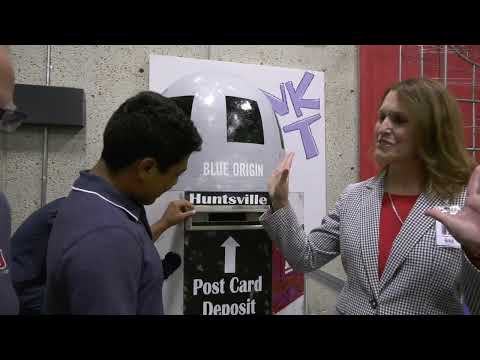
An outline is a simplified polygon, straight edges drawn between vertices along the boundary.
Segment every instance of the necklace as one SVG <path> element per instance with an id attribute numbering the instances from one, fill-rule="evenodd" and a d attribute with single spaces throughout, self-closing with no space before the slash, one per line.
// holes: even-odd
<path id="1" fill-rule="evenodd" d="M 402 220 L 398 213 L 393 201 L 389 192 L 387 192 L 387 195 L 389 199 L 393 210 L 397 218 L 401 224 L 402 226 L 404 222 Z"/>

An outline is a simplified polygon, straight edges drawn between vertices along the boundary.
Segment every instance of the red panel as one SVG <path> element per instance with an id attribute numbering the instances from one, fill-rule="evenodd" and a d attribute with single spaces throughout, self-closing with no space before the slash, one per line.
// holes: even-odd
<path id="1" fill-rule="evenodd" d="M 475 146 L 476 148 L 480 148 L 480 103 L 476 103 L 475 106 L 476 106 L 475 123 L 475 134 L 476 132 L 475 141 L 476 139 Z"/>
<path id="2" fill-rule="evenodd" d="M 473 95 L 472 83 L 473 69 L 472 65 L 459 56 L 454 52 L 449 52 L 447 62 L 447 87 L 450 92 L 458 99 L 472 99 Z"/>
<path id="3" fill-rule="evenodd" d="M 360 76 L 359 80 L 360 94 L 360 179 L 363 180 L 375 175 L 378 170 L 372 157 L 373 141 L 373 131 L 377 116 L 377 113 L 384 90 L 398 80 L 399 54 L 399 46 L 391 45 L 363 45 L 359 47 L 359 62 Z"/>
<path id="4" fill-rule="evenodd" d="M 360 46 L 359 53 L 360 85 L 360 175 L 361 181 L 374 175 L 378 172 L 371 154 L 373 146 L 373 129 L 380 100 L 385 89 L 399 79 L 399 68 L 400 46 L 383 45 L 385 46 Z M 423 77 L 429 78 L 444 82 L 445 46 L 441 45 L 402 45 L 402 79 L 417 78 L 421 75 L 420 60 L 423 55 Z M 457 55 L 450 47 L 447 56 L 447 86 L 451 93 L 458 99 L 473 99 L 480 100 L 480 66 L 476 66 L 475 79 L 475 90 L 472 86 L 473 70 L 472 63 Z M 464 133 L 467 147 L 475 146 L 480 148 L 480 104 L 476 104 L 476 117 L 475 133 L 473 127 L 473 106 L 471 102 L 459 101 L 464 120 Z M 480 63 L 480 45 L 457 45 L 464 55 L 474 62 Z M 476 158 L 480 160 L 480 151 L 476 153 Z"/>
<path id="5" fill-rule="evenodd" d="M 424 45 L 423 48 L 424 49 L 423 54 L 424 62 L 423 69 L 424 67 L 423 74 L 424 78 L 427 78 L 435 80 L 440 80 L 442 77 L 442 58 L 441 54 L 443 54 L 441 46 L 432 46 Z M 419 64 L 419 57 L 415 61 Z"/>
<path id="6" fill-rule="evenodd" d="M 305 291 L 304 286 L 304 274 L 292 271 L 286 272 L 285 266 L 287 262 L 276 245 L 272 243 L 272 310 L 273 314 L 276 314 L 300 297 L 303 296 Z"/>
<path id="7" fill-rule="evenodd" d="M 419 47 L 415 45 L 402 45 L 402 80 L 413 78 L 417 78 L 420 77 L 421 71 L 419 59 L 420 55 Z M 399 57 L 400 47 L 396 46 L 398 54 L 397 57 Z M 397 67 L 398 70 L 398 64 Z"/>
<path id="8" fill-rule="evenodd" d="M 459 106 L 462 113 L 462 115 L 464 123 L 464 130 L 465 146 L 468 148 L 472 146 L 473 142 L 472 116 L 473 114 L 473 106 L 471 102 L 459 102 Z"/>
<path id="9" fill-rule="evenodd" d="M 480 126 L 480 103 L 476 103 L 475 106 L 475 125 L 477 128 L 477 130 Z M 476 99 L 479 100 L 480 100 L 480 98 Z"/>
<path id="10" fill-rule="evenodd" d="M 476 67 L 475 75 L 476 77 L 475 95 L 475 99 L 480 100 L 480 67 Z"/>
<path id="11" fill-rule="evenodd" d="M 464 125 L 466 127 L 471 127 L 473 122 L 472 120 L 473 112 L 473 103 L 468 101 L 458 101 L 459 107 L 462 114 L 461 115 L 463 119 Z"/>

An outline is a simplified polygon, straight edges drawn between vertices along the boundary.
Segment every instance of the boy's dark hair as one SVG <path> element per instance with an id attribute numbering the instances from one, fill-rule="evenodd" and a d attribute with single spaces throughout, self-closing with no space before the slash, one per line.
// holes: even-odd
<path id="1" fill-rule="evenodd" d="M 128 99 L 114 112 L 108 122 L 103 135 L 103 146 L 102 157 L 110 171 L 117 172 L 127 167 L 136 161 L 150 156 L 155 159 L 161 172 L 165 172 L 171 166 L 179 162 L 188 156 L 194 151 L 201 151 L 202 140 L 196 128 L 191 120 L 174 101 L 154 92 L 144 91 Z"/>

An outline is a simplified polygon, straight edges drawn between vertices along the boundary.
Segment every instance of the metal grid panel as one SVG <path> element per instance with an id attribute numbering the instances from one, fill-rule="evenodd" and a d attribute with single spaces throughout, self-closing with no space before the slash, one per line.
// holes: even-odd
<path id="1" fill-rule="evenodd" d="M 480 45 L 400 45 L 399 50 L 399 79 L 401 80 L 413 77 L 425 77 L 442 82 L 458 100 L 464 117 L 464 131 L 467 149 L 477 161 L 480 161 Z"/>

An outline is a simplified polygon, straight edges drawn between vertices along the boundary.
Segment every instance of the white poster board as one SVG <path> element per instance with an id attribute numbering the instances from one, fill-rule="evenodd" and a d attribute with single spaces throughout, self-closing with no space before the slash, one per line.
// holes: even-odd
<path id="1" fill-rule="evenodd" d="M 320 221 L 326 213 L 326 176 L 325 153 L 325 117 L 324 72 L 318 71 L 216 61 L 156 55 L 150 55 L 150 64 L 149 87 L 152 91 L 162 93 L 177 80 L 189 74 L 215 70 L 230 74 L 246 80 L 262 91 L 269 100 L 280 124 L 286 150 L 294 152 L 295 156 L 290 176 L 290 192 L 304 193 L 304 225 L 307 232 L 319 225 Z"/>

